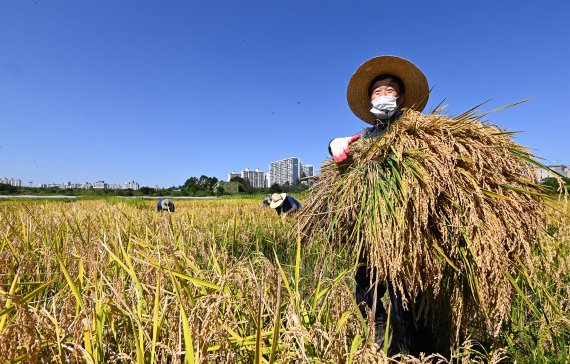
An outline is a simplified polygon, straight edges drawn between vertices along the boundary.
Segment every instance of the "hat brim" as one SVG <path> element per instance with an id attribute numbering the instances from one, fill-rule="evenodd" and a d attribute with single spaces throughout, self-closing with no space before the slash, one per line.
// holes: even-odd
<path id="1" fill-rule="evenodd" d="M 347 101 L 352 111 L 357 117 L 366 122 L 373 125 L 377 123 L 376 117 L 370 112 L 371 106 L 369 91 L 370 84 L 375 78 L 384 74 L 390 74 L 400 78 L 404 85 L 405 89 L 405 96 L 404 101 L 399 108 L 407 108 L 422 112 L 426 105 L 429 97 L 429 89 L 427 79 L 420 69 L 411 62 L 403 58 L 395 56 L 380 56 L 368 60 L 359 67 L 350 79 L 347 90 Z"/>
<path id="2" fill-rule="evenodd" d="M 270 206 L 272 208 L 276 208 L 282 205 L 287 195 L 285 194 L 287 193 L 282 193 L 280 194 L 281 198 L 279 201 L 271 201 Z"/>

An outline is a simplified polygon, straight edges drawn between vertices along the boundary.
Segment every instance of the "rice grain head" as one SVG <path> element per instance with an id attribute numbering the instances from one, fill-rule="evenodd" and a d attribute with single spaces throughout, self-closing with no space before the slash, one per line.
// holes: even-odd
<path id="1" fill-rule="evenodd" d="M 352 145 L 349 159 L 342 164 L 326 161 L 299 217 L 304 238 L 310 240 L 324 236 L 332 247 L 344 246 L 364 247 L 370 268 L 376 270 L 379 281 L 390 282 L 406 304 L 420 316 L 430 314 L 437 318 L 439 306 L 452 311 L 451 328 L 456 340 L 471 334 L 483 339 L 497 337 L 501 326 L 508 317 L 514 291 L 506 275 L 514 275 L 521 264 L 532 274 L 532 250 L 539 240 L 546 217 L 543 195 L 534 170 L 529 161 L 533 156 L 523 147 L 513 141 L 510 134 L 481 121 L 471 112 L 455 118 L 439 114 L 425 115 L 410 110 L 390 126 L 382 138 L 362 138 Z M 411 307 L 419 296 L 424 298 L 422 307 Z"/>

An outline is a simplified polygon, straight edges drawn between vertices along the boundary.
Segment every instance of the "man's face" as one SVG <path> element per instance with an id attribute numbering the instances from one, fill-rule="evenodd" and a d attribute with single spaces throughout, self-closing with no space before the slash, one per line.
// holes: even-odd
<path id="1" fill-rule="evenodd" d="M 397 105 L 400 106 L 404 99 L 404 93 L 400 94 L 400 88 L 397 82 L 395 82 L 391 77 L 384 79 L 375 82 L 372 88 L 372 92 L 370 98 L 370 102 L 381 96 L 392 96 L 397 97 Z"/>

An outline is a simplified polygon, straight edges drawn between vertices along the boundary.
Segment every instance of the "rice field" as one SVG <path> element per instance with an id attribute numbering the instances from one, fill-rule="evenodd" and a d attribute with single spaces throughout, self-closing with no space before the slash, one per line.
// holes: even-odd
<path id="1" fill-rule="evenodd" d="M 299 237 L 300 228 L 295 220 L 282 221 L 273 210 L 261 208 L 261 199 L 236 199 L 176 201 L 176 214 L 156 213 L 153 201 L 116 199 L 77 201 L 0 201 L 0 361 L 15 363 L 282 363 L 473 362 L 564 362 L 570 359 L 570 282 L 569 233 L 564 214 L 553 214 L 553 224 L 544 227 L 547 238 L 532 255 L 541 269 L 530 276 L 525 270 L 510 279 L 517 292 L 508 323 L 502 328 L 502 345 L 484 349 L 467 336 L 461 345 L 452 349 L 452 359 L 438 356 L 416 358 L 404 355 L 389 357 L 376 345 L 354 300 L 355 251 L 350 245 L 330 251 L 319 237 L 304 243 Z"/>

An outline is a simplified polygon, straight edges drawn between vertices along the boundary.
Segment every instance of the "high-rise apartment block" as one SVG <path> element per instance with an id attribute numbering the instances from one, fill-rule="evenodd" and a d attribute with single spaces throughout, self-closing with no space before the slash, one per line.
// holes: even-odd
<path id="1" fill-rule="evenodd" d="M 54 183 L 44 184 L 40 184 L 40 188 L 50 188 L 73 189 L 122 189 L 120 188 L 137 190 L 140 189 L 138 182 L 134 181 L 130 181 L 125 183 L 124 185 L 116 183 L 107 183 L 103 181 L 98 181 L 94 183 L 87 182 L 83 183 L 73 183 L 69 181 L 61 184 Z"/>
<path id="2" fill-rule="evenodd" d="M 65 183 L 61 185 L 60 184 L 60 188 L 67 189 L 82 188 L 82 185 L 78 183 L 73 183 L 69 181 Z"/>
<path id="3" fill-rule="evenodd" d="M 17 187 L 21 187 L 22 183 L 20 179 L 7 178 L 3 177 L 1 178 L 0 179 L 0 184 L 6 184 Z"/>
<path id="4" fill-rule="evenodd" d="M 129 181 L 124 184 L 124 189 L 126 189 L 139 190 L 140 186 L 139 185 L 136 181 Z"/>
<path id="5" fill-rule="evenodd" d="M 232 178 L 237 177 L 241 177 L 241 174 L 237 172 L 233 171 L 228 174 L 228 178 L 227 181 L 231 181 Z"/>
<path id="6" fill-rule="evenodd" d="M 93 184 L 93 189 L 108 189 L 108 184 L 106 182 L 102 181 L 98 181 Z"/>
<path id="7" fill-rule="evenodd" d="M 306 177 L 310 177 L 314 175 L 314 168 L 312 165 L 304 164 L 301 163 L 301 178 Z"/>
<path id="8" fill-rule="evenodd" d="M 567 165 L 561 164 L 557 164 L 553 165 L 549 165 L 548 167 L 555 172 L 563 176 L 563 177 L 570 178 L 570 169 Z M 541 168 L 537 168 L 537 171 L 538 175 L 541 180 L 545 178 L 552 177 L 554 177 L 552 173 Z"/>
<path id="9" fill-rule="evenodd" d="M 563 176 L 568 178 L 570 175 L 570 170 L 567 165 L 559 164 L 557 165 L 550 165 L 549 168 Z"/>
<path id="10" fill-rule="evenodd" d="M 271 162 L 269 166 L 268 179 L 268 185 L 271 186 L 275 184 L 282 185 L 288 184 L 292 185 L 296 184 L 299 180 L 300 176 L 300 167 L 301 163 L 297 157 L 290 157 L 275 162 Z"/>
<path id="11" fill-rule="evenodd" d="M 266 186 L 266 174 L 258 168 L 254 171 L 252 171 L 247 168 L 241 172 L 241 177 L 244 179 L 248 180 L 250 184 L 253 188 L 265 188 Z"/>

